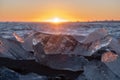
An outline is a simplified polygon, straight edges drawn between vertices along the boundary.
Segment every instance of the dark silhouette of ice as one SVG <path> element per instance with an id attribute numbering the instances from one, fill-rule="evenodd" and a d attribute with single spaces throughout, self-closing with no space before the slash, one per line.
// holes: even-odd
<path id="1" fill-rule="evenodd" d="M 3 67 L 1 68 L 0 69 L 0 80 L 48 80 L 46 76 L 41 76 L 37 74 L 33 73 L 25 74 L 27 75 L 22 75 L 14 71 L 4 67 Z"/>
<path id="2" fill-rule="evenodd" d="M 20 76 L 19 79 L 22 80 L 47 80 L 49 79 L 45 76 L 41 76 L 37 74 L 34 73 L 30 73 L 26 75 L 18 75 Z"/>
<path id="3" fill-rule="evenodd" d="M 82 74 L 75 80 L 87 80 L 87 79 L 84 74 Z"/>
<path id="4" fill-rule="evenodd" d="M 120 78 L 120 77 L 116 76 L 113 72 L 102 63 L 98 61 L 94 61 L 90 62 L 87 66 L 86 64 L 84 71 L 85 69 L 84 74 L 88 80 L 119 80 Z"/>
<path id="5" fill-rule="evenodd" d="M 1 67 L 3 68 L 0 68 L 0 80 L 19 80 L 19 74 L 9 69 L 5 68 Z"/>

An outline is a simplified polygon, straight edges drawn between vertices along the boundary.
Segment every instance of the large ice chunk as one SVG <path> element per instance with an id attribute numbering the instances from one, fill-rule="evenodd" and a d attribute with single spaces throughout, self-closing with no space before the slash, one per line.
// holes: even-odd
<path id="1" fill-rule="evenodd" d="M 34 37 L 32 41 L 33 43 L 33 45 L 37 45 L 40 42 L 44 47 L 45 54 L 58 54 L 77 55 L 90 56 L 103 47 L 104 47 L 108 46 L 111 42 L 112 41 L 112 37 L 109 36 L 107 32 L 107 29 L 106 31 L 103 27 L 102 29 L 95 30 L 95 31 L 91 33 L 87 36 L 81 41 L 80 41 L 77 39 L 72 35 L 58 34 L 60 35 L 56 34 L 51 34 L 39 33 L 39 32 L 35 34 L 34 33 Z"/>
<path id="2" fill-rule="evenodd" d="M 71 36 L 63 35 L 51 35 L 51 36 L 44 48 L 46 54 L 69 54 L 73 51 L 74 51 L 75 46 L 77 45 L 77 41 L 73 38 Z"/>
<path id="3" fill-rule="evenodd" d="M 120 77 L 120 57 L 118 56 L 119 55 L 112 52 L 107 52 L 103 54 L 102 57 L 102 62 L 104 62 L 109 69 L 113 72 Z"/>
<path id="4" fill-rule="evenodd" d="M 0 57 L 4 57 L 8 58 L 21 60 L 24 59 L 33 59 L 34 58 L 33 55 L 25 50 L 24 49 L 19 42 L 12 40 L 8 39 L 0 38 Z"/>
<path id="5" fill-rule="evenodd" d="M 24 38 L 20 37 L 17 33 L 14 32 L 13 34 L 18 42 L 20 42 L 23 48 L 28 51 L 33 51 L 33 45 L 35 45 L 40 42 L 43 44 L 45 44 L 49 37 L 49 36 L 50 35 L 39 32 L 34 32 L 30 34 L 26 37 Z"/>
<path id="6" fill-rule="evenodd" d="M 80 35 L 80 39 L 77 35 L 77 37 L 75 36 L 73 36 L 78 42 L 86 44 L 99 40 L 107 36 L 108 34 L 107 30 L 105 28 L 102 28 L 95 30 L 89 34 L 85 36 L 84 36 L 82 39 Z"/>
<path id="7" fill-rule="evenodd" d="M 119 56 L 120 54 L 120 44 L 118 40 L 114 38 L 112 38 L 112 39 L 108 46 L 107 47 L 111 50 L 115 51 Z"/>
<path id="8" fill-rule="evenodd" d="M 36 45 L 35 44 L 34 48 L 36 60 L 38 62 L 41 64 L 48 66 L 55 69 L 63 70 L 67 70 L 76 71 L 83 70 L 84 65 L 87 64 L 88 61 L 83 57 L 81 56 L 71 56 L 63 54 L 45 54 L 44 49 L 43 51 L 43 47 L 40 43 Z"/>

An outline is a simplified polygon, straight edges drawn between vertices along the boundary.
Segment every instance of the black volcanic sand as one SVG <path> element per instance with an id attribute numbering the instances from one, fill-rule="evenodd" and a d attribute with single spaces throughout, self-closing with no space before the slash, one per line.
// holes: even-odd
<path id="1" fill-rule="evenodd" d="M 6 58 L 0 58 L 0 67 L 3 67 L 4 66 L 13 70 L 19 73 L 24 75 L 31 72 L 36 73 L 40 75 L 47 76 L 50 80 L 56 77 L 61 76 L 65 77 L 66 80 L 72 80 L 76 79 L 79 75 L 83 73 L 83 71 L 78 71 L 76 72 L 64 70 L 57 70 L 49 68 L 50 67 L 43 66 L 33 60 L 14 60 Z"/>

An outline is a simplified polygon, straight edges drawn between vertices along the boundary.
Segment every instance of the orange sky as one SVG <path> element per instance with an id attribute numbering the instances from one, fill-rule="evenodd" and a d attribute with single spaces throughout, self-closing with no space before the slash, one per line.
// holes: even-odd
<path id="1" fill-rule="evenodd" d="M 120 20 L 120 0 L 0 0 L 0 21 L 43 21 L 54 18 L 54 17 L 58 17 L 62 19 L 64 19 L 70 21 L 85 21 L 102 20 Z"/>

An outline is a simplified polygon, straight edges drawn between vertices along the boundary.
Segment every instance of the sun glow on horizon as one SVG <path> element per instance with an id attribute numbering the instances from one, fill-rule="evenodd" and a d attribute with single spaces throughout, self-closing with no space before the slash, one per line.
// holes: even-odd
<path id="1" fill-rule="evenodd" d="M 49 19 L 44 21 L 46 22 L 57 23 L 68 22 L 68 20 L 62 19 L 58 17 L 54 17 L 56 18 Z"/>

